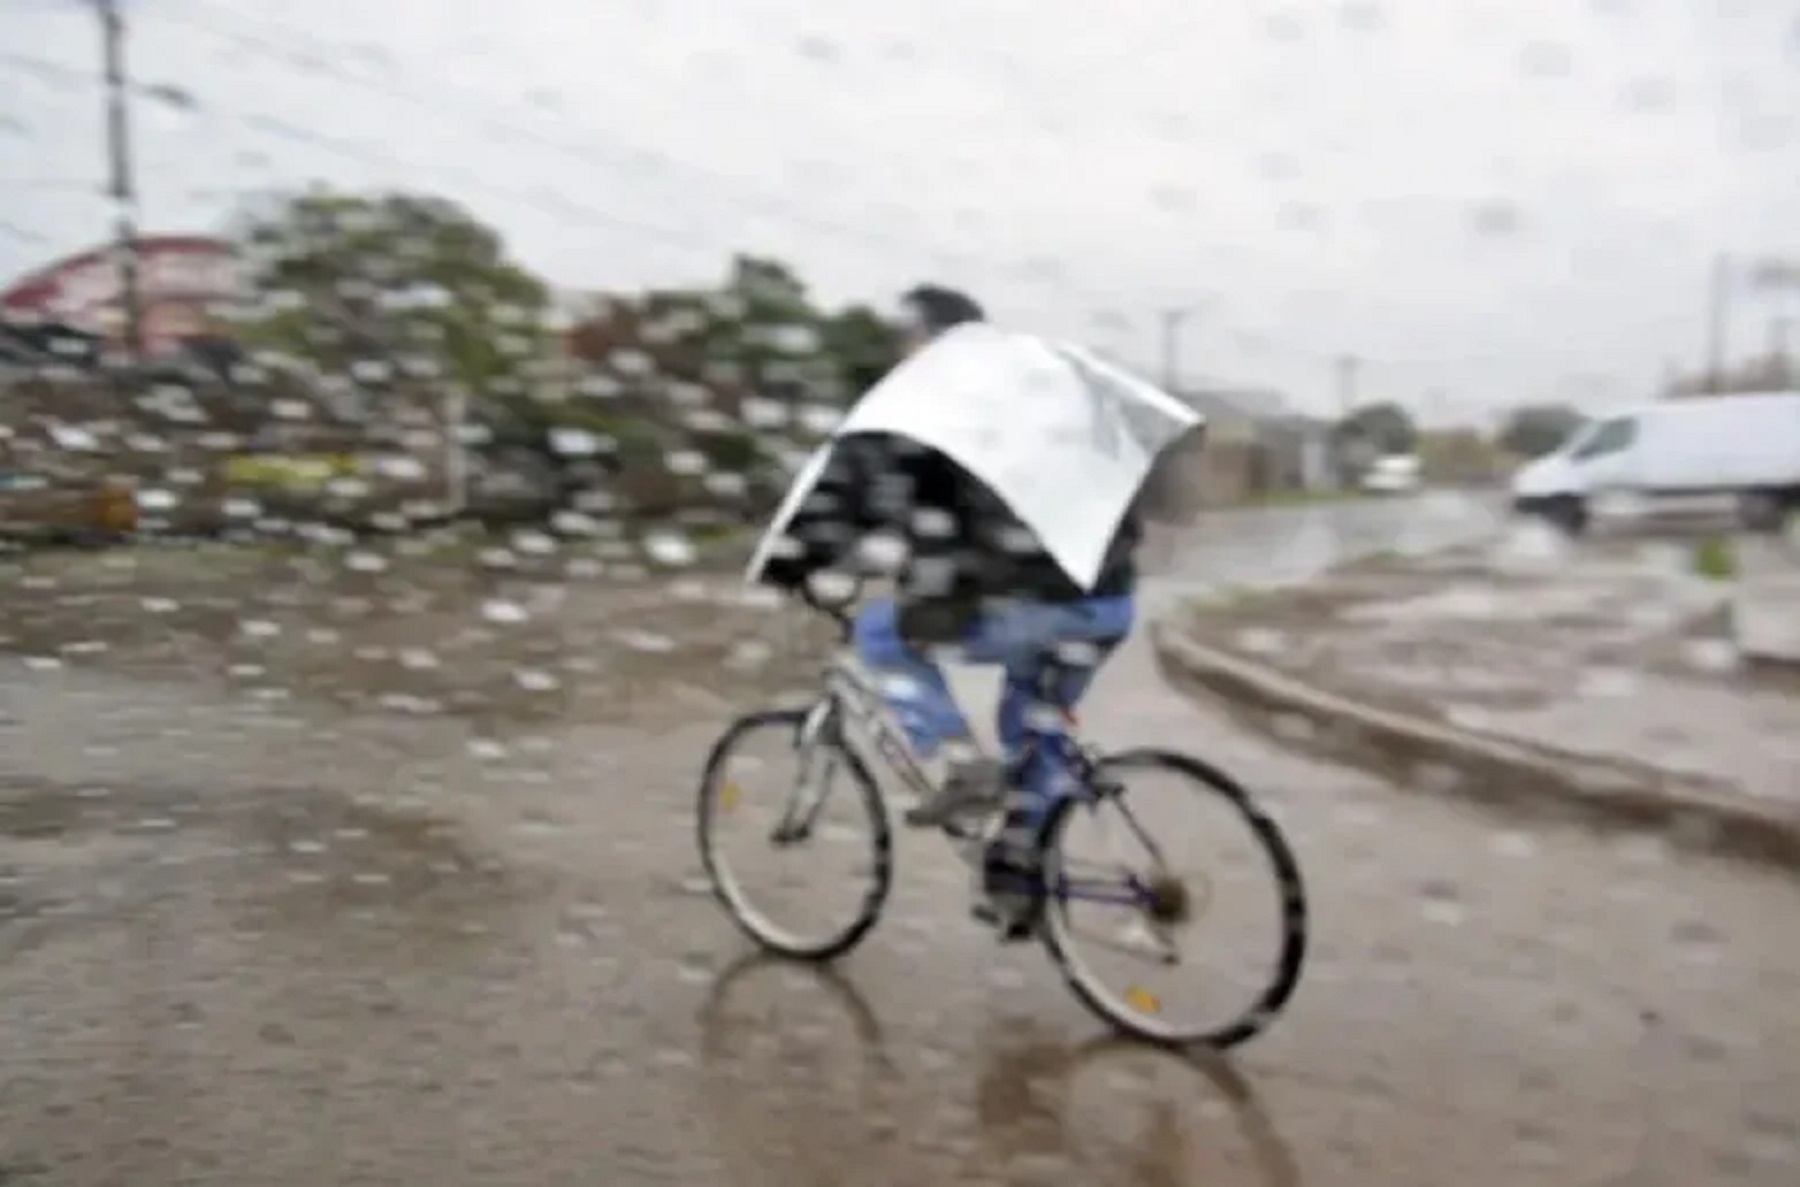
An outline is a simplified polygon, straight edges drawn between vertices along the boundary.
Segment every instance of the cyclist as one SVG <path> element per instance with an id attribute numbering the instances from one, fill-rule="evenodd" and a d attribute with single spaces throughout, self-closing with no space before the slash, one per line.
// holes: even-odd
<path id="1" fill-rule="evenodd" d="M 834 441 L 826 466 L 786 531 L 790 548 L 764 568 L 763 580 L 791 586 L 845 562 L 884 571 L 895 579 L 895 597 L 867 602 L 855 618 L 853 640 L 856 656 L 872 672 L 922 763 L 943 762 L 937 792 L 904 814 L 912 827 L 942 826 L 964 811 L 998 808 L 1011 789 L 1005 827 L 988 852 L 977 916 L 1017 931 L 995 901 L 1030 875 L 1022 856 L 1053 790 L 1051 765 L 1019 762 L 1031 713 L 1072 709 L 1086 692 L 1103 660 L 1132 630 L 1140 523 L 1135 508 L 1127 513 L 1111 540 L 1097 580 L 1087 591 L 1076 585 L 1014 512 L 983 482 L 942 452 L 895 433 L 856 433 Z M 965 662 L 1002 667 L 1003 688 L 996 717 L 1002 759 L 983 758 L 932 649 L 951 647 Z M 914 353 L 957 326 L 986 320 L 982 308 L 964 293 L 926 284 L 905 293 L 900 306 L 905 351 Z M 1070 487 L 1079 498 L 1080 474 L 1070 474 Z"/>

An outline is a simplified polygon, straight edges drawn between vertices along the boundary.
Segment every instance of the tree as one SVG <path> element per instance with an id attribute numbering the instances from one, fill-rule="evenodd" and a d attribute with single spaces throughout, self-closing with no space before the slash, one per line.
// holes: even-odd
<path id="1" fill-rule="evenodd" d="M 1800 384 L 1800 367 L 1784 352 L 1777 350 L 1747 361 L 1718 375 L 1699 374 L 1672 376 L 1665 392 L 1665 398 L 1702 398 L 1713 395 L 1793 389 Z"/>
<path id="2" fill-rule="evenodd" d="M 1366 405 L 1353 411 L 1336 426 L 1335 434 L 1341 444 L 1350 446 L 1358 452 L 1372 452 L 1377 455 L 1408 454 L 1415 450 L 1418 437 L 1417 426 L 1411 415 L 1399 404 L 1389 401 Z"/>
<path id="3" fill-rule="evenodd" d="M 815 399 L 841 399 L 843 379 L 834 361 L 822 350 L 822 313 L 811 303 L 804 283 L 785 265 L 772 259 L 741 255 L 734 257 L 724 284 L 709 299 L 712 316 L 702 345 L 710 367 L 730 375 L 761 396 L 792 404 Z"/>
<path id="4" fill-rule="evenodd" d="M 404 368 L 426 381 L 460 383 L 475 401 L 512 402 L 531 395 L 546 361 L 548 291 L 540 280 L 507 257 L 501 236 L 455 203 L 432 196 L 402 193 L 352 194 L 317 188 L 280 197 L 269 207 L 241 212 L 235 232 L 250 288 L 261 300 L 242 331 L 249 344 L 283 350 L 335 373 Z"/>
<path id="5" fill-rule="evenodd" d="M 1570 405 L 1558 403 L 1540 403 L 1517 407 L 1507 417 L 1498 435 L 1498 443 L 1511 454 L 1527 458 L 1536 458 L 1551 452 L 1563 443 L 1587 419 Z"/>
<path id="6" fill-rule="evenodd" d="M 821 327 L 821 348 L 835 363 L 847 393 L 852 398 L 859 396 L 875 385 L 901 359 L 902 343 L 898 329 L 866 306 L 858 304 L 850 306 L 826 317 Z"/>

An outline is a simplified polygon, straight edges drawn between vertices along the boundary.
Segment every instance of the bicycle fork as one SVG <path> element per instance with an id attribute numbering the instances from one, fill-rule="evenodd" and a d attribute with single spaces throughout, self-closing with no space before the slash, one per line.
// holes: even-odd
<path id="1" fill-rule="evenodd" d="M 840 756 L 835 736 L 840 727 L 839 707 L 835 697 L 824 698 L 810 711 L 798 730 L 795 745 L 800 757 L 800 777 L 790 793 L 781 818 L 770 834 L 771 843 L 784 846 L 804 842 L 809 838 L 834 782 Z"/>

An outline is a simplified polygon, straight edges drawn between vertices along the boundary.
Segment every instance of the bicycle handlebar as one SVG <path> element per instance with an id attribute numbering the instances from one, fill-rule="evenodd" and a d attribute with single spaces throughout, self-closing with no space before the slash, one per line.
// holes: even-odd
<path id="1" fill-rule="evenodd" d="M 797 599 L 811 609 L 828 617 L 836 624 L 843 636 L 847 639 L 852 631 L 853 619 L 848 609 L 860 600 L 864 584 L 862 578 L 853 578 L 848 596 L 842 599 L 825 600 L 818 597 L 807 581 L 800 582 L 795 588 L 794 593 Z"/>

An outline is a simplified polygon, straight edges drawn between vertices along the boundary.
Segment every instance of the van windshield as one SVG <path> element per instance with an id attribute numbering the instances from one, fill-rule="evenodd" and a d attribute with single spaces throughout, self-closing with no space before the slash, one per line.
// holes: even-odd
<path id="1" fill-rule="evenodd" d="M 1587 459 L 1615 454 L 1630 448 L 1637 438 L 1637 421 L 1635 416 L 1624 416 L 1603 421 L 1594 426 L 1592 432 L 1574 448 L 1571 455 L 1577 459 Z"/>
<path id="2" fill-rule="evenodd" d="M 1584 447 L 1599 430 L 1603 422 L 1589 420 L 1583 423 L 1570 434 L 1554 452 L 1560 455 L 1574 455 Z"/>

